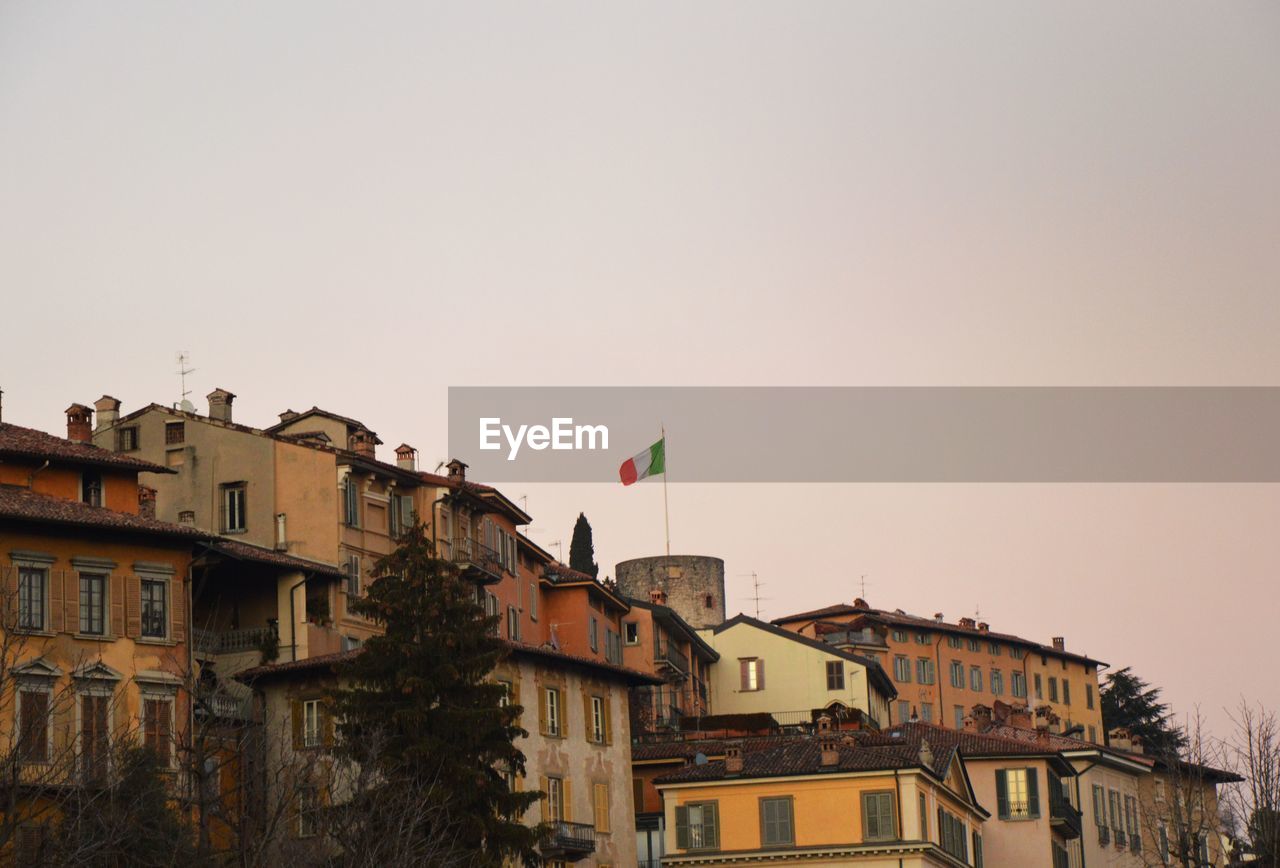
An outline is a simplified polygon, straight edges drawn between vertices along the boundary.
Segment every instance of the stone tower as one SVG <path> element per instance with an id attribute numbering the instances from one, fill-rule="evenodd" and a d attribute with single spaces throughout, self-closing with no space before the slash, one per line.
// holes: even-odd
<path id="1" fill-rule="evenodd" d="M 718 626 L 725 620 L 725 594 L 724 561 L 717 557 L 689 555 L 638 558 L 621 562 L 616 565 L 615 578 L 623 595 L 646 602 L 652 600 L 652 592 L 659 591 L 665 593 L 667 605 L 696 629 Z"/>

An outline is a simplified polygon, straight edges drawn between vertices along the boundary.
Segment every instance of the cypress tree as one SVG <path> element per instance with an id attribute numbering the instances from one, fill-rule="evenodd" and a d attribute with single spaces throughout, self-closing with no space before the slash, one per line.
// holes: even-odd
<path id="1" fill-rule="evenodd" d="M 591 526 L 583 513 L 580 512 L 575 524 L 571 541 L 569 566 L 575 570 L 590 575 L 593 579 L 598 577 L 599 567 L 594 558 L 593 532 Z"/>
<path id="2" fill-rule="evenodd" d="M 519 819 L 541 794 L 509 790 L 505 773 L 524 775 L 525 758 L 513 741 L 528 734 L 517 723 L 520 707 L 507 704 L 506 688 L 488 677 L 507 650 L 494 630 L 497 619 L 486 615 L 473 584 L 461 577 L 453 564 L 437 558 L 419 523 L 404 535 L 399 549 L 376 564 L 366 597 L 351 602 L 351 610 L 384 626 L 386 634 L 366 640 L 359 655 L 342 667 L 345 687 L 334 691 L 333 700 L 341 737 L 336 750 L 351 761 L 378 769 L 377 791 L 365 807 L 413 801 L 420 807 L 409 814 L 402 813 L 385 831 L 378 827 L 379 809 L 357 814 L 372 840 L 383 834 L 410 835 L 426 846 L 445 837 L 473 855 L 475 865 L 502 865 L 504 858 L 534 864 L 540 830 L 524 826 Z"/>

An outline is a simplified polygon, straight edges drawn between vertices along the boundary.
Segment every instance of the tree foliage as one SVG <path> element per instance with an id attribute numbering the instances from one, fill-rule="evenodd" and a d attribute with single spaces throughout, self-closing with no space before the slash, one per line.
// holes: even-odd
<path id="1" fill-rule="evenodd" d="M 599 567 L 594 558 L 593 530 L 584 513 L 580 513 L 575 523 L 570 548 L 570 557 L 569 566 L 573 569 L 596 578 L 598 577 Z"/>
<path id="2" fill-rule="evenodd" d="M 398 793 L 420 805 L 419 820 L 406 828 L 400 816 L 396 830 L 378 828 L 378 812 L 362 811 L 362 829 L 370 843 L 389 833 L 428 843 L 444 834 L 478 856 L 475 865 L 500 865 L 505 857 L 533 861 L 539 832 L 520 823 L 521 816 L 540 794 L 509 790 L 504 773 L 523 774 L 525 761 L 513 741 L 528 734 L 518 726 L 519 707 L 506 704 L 505 687 L 487 678 L 507 649 L 495 634 L 496 619 L 485 615 L 474 586 L 463 579 L 453 565 L 436 557 L 419 524 L 405 535 L 397 551 L 378 562 L 366 597 L 352 602 L 352 611 L 383 625 L 386 634 L 369 639 L 358 656 L 343 668 L 345 687 L 334 692 L 335 714 L 340 723 L 339 755 L 378 773 L 377 800 Z"/>
<path id="3" fill-rule="evenodd" d="M 1101 709 L 1104 722 L 1108 729 L 1123 727 L 1142 741 L 1146 752 L 1161 755 L 1177 755 L 1187 748 L 1186 734 L 1172 724 L 1169 706 L 1161 701 L 1161 689 L 1153 686 L 1138 676 L 1128 666 L 1109 674 L 1101 690 Z"/>

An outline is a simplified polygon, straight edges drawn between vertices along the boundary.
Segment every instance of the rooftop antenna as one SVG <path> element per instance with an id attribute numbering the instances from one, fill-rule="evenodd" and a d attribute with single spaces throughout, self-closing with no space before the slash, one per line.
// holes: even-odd
<path id="1" fill-rule="evenodd" d="M 752 598 L 754 602 L 756 619 L 760 620 L 760 602 L 770 598 L 760 596 L 760 589 L 762 586 L 758 579 L 758 574 L 755 570 L 749 573 L 739 574 L 741 576 L 750 576 L 753 581 L 753 593 Z"/>
<path id="2" fill-rule="evenodd" d="M 180 376 L 181 389 L 179 406 L 183 411 L 190 412 L 194 412 L 194 404 L 187 398 L 191 391 L 186 388 L 186 376 L 195 372 L 195 369 L 187 367 L 190 360 L 189 351 L 178 351 L 177 356 L 178 372 Z"/>
<path id="3" fill-rule="evenodd" d="M 867 583 L 865 574 L 860 575 L 860 593 L 859 595 L 861 599 L 866 600 L 867 597 L 866 592 Z"/>
<path id="4" fill-rule="evenodd" d="M 518 499 L 522 505 L 522 510 L 527 513 L 527 505 L 528 495 L 523 493 Z"/>
<path id="5" fill-rule="evenodd" d="M 550 546 L 556 546 L 558 551 L 557 560 L 561 563 L 563 563 L 563 547 L 562 540 L 557 540 L 548 544 Z"/>

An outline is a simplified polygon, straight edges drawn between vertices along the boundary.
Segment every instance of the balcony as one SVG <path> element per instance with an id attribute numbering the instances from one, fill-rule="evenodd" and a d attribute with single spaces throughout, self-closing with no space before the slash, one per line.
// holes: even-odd
<path id="1" fill-rule="evenodd" d="M 690 672 L 688 657 L 668 640 L 655 645 L 655 664 L 660 667 L 665 667 L 672 674 L 682 678 Z"/>
<path id="2" fill-rule="evenodd" d="M 1053 797 L 1051 790 L 1050 807 L 1050 817 L 1052 827 L 1067 839 L 1074 839 L 1080 837 L 1082 833 L 1082 817 L 1081 812 L 1068 802 L 1065 798 Z"/>
<path id="3" fill-rule="evenodd" d="M 275 624 L 264 627 L 221 631 L 208 630 L 196 628 L 192 630 L 194 647 L 197 652 L 211 655 L 248 652 L 261 650 L 272 640 L 278 641 L 278 633 Z"/>
<path id="4" fill-rule="evenodd" d="M 837 646 L 868 646 L 880 648 L 888 648 L 885 640 L 871 628 L 864 628 L 860 630 L 844 630 L 823 634 L 821 638 L 825 643 Z"/>
<path id="5" fill-rule="evenodd" d="M 581 860 L 595 851 L 596 844 L 594 827 L 588 824 L 559 820 L 549 823 L 550 829 L 539 848 L 545 859 L 552 860 L 574 862 Z"/>
<path id="6" fill-rule="evenodd" d="M 449 544 L 448 560 L 458 567 L 463 576 L 483 584 L 492 584 L 501 580 L 503 571 L 497 552 L 493 549 L 474 539 L 464 537 L 453 539 Z"/>

